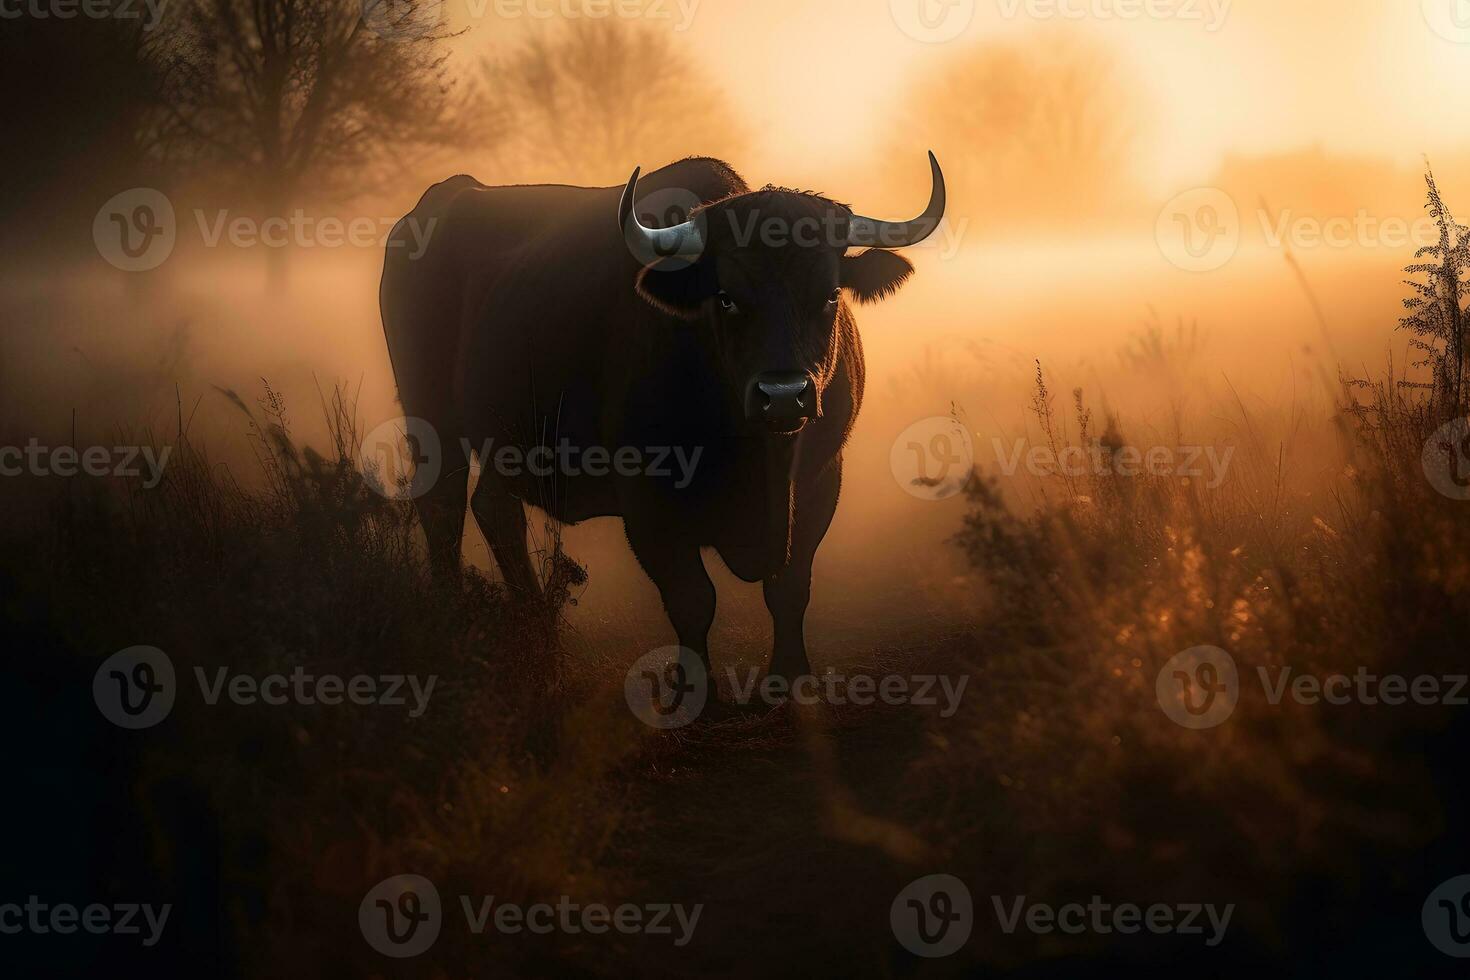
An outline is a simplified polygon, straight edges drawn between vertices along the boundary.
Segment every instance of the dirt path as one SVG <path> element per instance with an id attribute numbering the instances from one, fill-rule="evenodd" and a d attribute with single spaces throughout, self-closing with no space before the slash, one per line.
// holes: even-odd
<path id="1" fill-rule="evenodd" d="M 764 717 L 693 726 L 668 735 L 641 764 L 635 808 L 639 815 L 618 843 L 617 856 L 640 883 L 641 901 L 705 904 L 695 937 L 683 950 L 649 939 L 638 952 L 652 975 L 748 975 L 753 968 L 767 974 L 874 972 L 874 959 L 892 956 L 896 948 L 888 928 L 888 906 L 902 884 L 918 874 L 928 847 L 905 829 L 903 788 L 907 767 L 922 749 L 927 720 L 917 708 L 879 707 L 866 708 L 779 708 Z M 834 893 L 846 897 L 840 908 L 832 903 Z"/>

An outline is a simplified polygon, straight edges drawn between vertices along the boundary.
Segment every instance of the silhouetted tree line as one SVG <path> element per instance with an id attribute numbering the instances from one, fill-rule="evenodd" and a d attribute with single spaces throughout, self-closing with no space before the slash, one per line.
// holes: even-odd
<path id="1" fill-rule="evenodd" d="M 665 30 L 605 22 L 572 22 L 482 59 L 480 68 L 457 87 L 445 42 L 457 34 L 442 18 L 442 5 L 426 0 L 174 0 L 152 24 L 141 4 L 117 1 L 109 18 L 19 17 L 0 29 L 0 78 L 8 95 L 5 146 L 9 172 L 0 199 L 8 220 L 0 234 L 33 258 L 85 257 L 91 250 L 91 224 L 99 206 L 119 191 L 141 186 L 213 199 L 237 213 L 284 216 L 304 202 L 341 202 L 416 180 L 435 180 L 466 167 L 462 156 L 475 153 L 495 183 L 536 175 L 569 182 L 620 179 L 630 161 L 663 162 L 694 152 L 728 152 L 739 140 L 727 105 Z M 285 251 L 271 248 L 273 281 L 284 271 Z"/>
<path id="2" fill-rule="evenodd" d="M 233 207 L 267 216 L 284 214 L 304 198 L 346 199 L 380 185 L 419 151 L 462 136 L 442 46 L 448 33 L 442 23 L 415 15 L 438 6 L 398 0 L 377 18 L 365 16 L 361 0 L 175 0 L 154 23 L 137 3 L 115 4 L 111 18 L 20 17 L 6 22 L 0 36 L 0 76 L 9 95 L 6 147 L 10 176 L 2 193 L 6 214 L 27 219 L 7 222 L 6 234 L 71 247 L 90 243 L 90 224 L 97 207 L 114 193 L 137 185 L 169 190 L 194 183 L 226 195 Z"/>
<path id="3" fill-rule="evenodd" d="M 6 93 L 6 180 L 0 184 L 0 242 L 13 257 L 49 262 L 58 257 L 92 258 L 91 225 L 99 207 L 117 192 L 141 185 L 258 217 L 286 216 L 306 203 L 344 203 L 373 192 L 414 187 L 469 169 L 491 184 L 535 180 L 596 184 L 618 182 L 634 162 L 653 167 L 697 152 L 738 159 L 748 132 L 722 92 L 674 34 L 653 25 L 581 20 L 539 28 L 519 43 L 479 53 L 476 71 L 452 70 L 447 42 L 458 33 L 436 0 L 179 0 L 163 5 L 158 23 L 141 3 L 113 0 L 114 18 L 24 16 L 0 22 L 0 81 Z M 890 159 L 908 159 L 915 145 L 938 149 L 964 212 L 985 215 L 987 223 L 1065 221 L 1106 212 L 1129 194 L 1125 176 L 1137 126 L 1132 101 L 1105 48 L 1036 40 L 989 43 L 934 59 L 917 74 L 904 110 L 889 128 Z M 285 250 L 268 249 L 275 281 L 284 272 Z"/>

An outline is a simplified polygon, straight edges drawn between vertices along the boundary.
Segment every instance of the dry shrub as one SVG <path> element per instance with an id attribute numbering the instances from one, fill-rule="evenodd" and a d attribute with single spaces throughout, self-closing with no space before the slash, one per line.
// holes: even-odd
<path id="1" fill-rule="evenodd" d="M 166 969 L 165 957 L 232 965 L 242 974 L 289 972 L 294 975 L 369 975 L 383 964 L 358 933 L 355 908 L 368 889 L 391 874 L 420 873 L 439 883 L 449 903 L 457 893 L 552 901 L 562 894 L 607 901 L 620 885 L 596 868 L 621 811 L 606 777 L 639 740 L 599 738 L 616 706 L 585 666 L 566 664 L 558 645 L 558 608 L 523 608 L 473 570 L 457 589 L 429 577 L 410 504 L 378 493 L 358 465 L 355 412 L 340 388 L 323 401 L 333 442 L 326 455 L 293 443 L 285 406 L 269 386 L 256 407 L 226 393 L 250 417 L 261 476 L 248 488 L 189 441 L 182 418 L 162 481 L 150 490 L 131 479 L 12 482 L 0 592 L 21 655 L 11 659 L 23 709 L 9 719 L 39 773 L 65 773 L 72 789 L 101 784 L 107 854 L 68 853 L 60 842 L 32 841 L 49 866 L 31 880 L 56 880 L 73 856 L 84 879 L 106 881 L 119 901 L 173 902 L 179 939 L 140 963 Z M 438 677 L 421 716 L 406 684 L 404 706 L 205 703 L 195 677 L 290 675 L 299 667 L 311 674 Z M 171 657 L 180 690 L 171 715 L 155 728 L 129 733 L 108 725 L 91 702 L 91 677 L 103 657 L 134 644 L 157 646 Z M 464 962 L 513 964 L 523 951 L 512 942 L 461 953 Z M 49 812 L 61 799 L 38 784 L 33 795 Z M 85 945 L 66 952 L 86 959 Z"/>
<path id="2" fill-rule="evenodd" d="M 1466 414 L 1454 364 L 1464 346 L 1445 337 L 1424 346 L 1434 380 L 1424 387 L 1383 382 L 1346 387 L 1335 418 L 1343 453 L 1325 486 L 1306 486 L 1285 476 L 1295 445 L 1256 444 L 1251 416 L 1237 403 L 1246 439 L 1227 484 L 1215 489 L 1179 476 L 1120 476 L 1110 463 L 1127 441 L 1115 419 L 1100 437 L 1079 391 L 1072 414 L 1081 445 L 1097 446 L 1103 471 L 1047 478 L 1035 509 L 1020 513 L 1004 500 L 998 483 L 979 478 L 969 488 L 971 508 L 957 542 L 968 554 L 990 601 L 987 630 L 971 653 L 976 674 L 964 721 L 919 768 L 920 793 L 950 805 L 929 808 L 930 832 L 950 835 L 955 866 L 979 868 L 987 895 L 1030 895 L 1036 901 L 1214 902 L 1239 904 L 1227 949 L 1238 955 L 1319 956 L 1322 932 L 1334 931 L 1341 956 L 1354 956 L 1355 927 L 1383 913 L 1362 896 L 1402 896 L 1415 929 L 1418 905 L 1433 886 L 1458 871 L 1464 848 L 1447 840 L 1466 813 L 1456 760 L 1465 712 L 1449 705 L 1298 704 L 1289 694 L 1273 705 L 1265 692 L 1290 667 L 1292 675 L 1462 675 L 1470 614 L 1470 526 L 1463 502 L 1439 493 L 1425 476 L 1423 454 L 1443 420 Z M 1175 654 L 1203 644 L 1227 650 L 1240 671 L 1239 703 L 1221 726 L 1197 732 L 1177 725 L 1159 708 L 1155 682 Z M 1063 937 L 1033 937 L 1032 956 L 1133 948 L 1120 936 Z M 1054 450 L 1063 440 L 1040 368 L 1033 409 Z M 1443 302 L 1459 304 L 1457 289 L 1439 290 Z M 1006 936 L 1008 958 L 1027 944 Z"/>

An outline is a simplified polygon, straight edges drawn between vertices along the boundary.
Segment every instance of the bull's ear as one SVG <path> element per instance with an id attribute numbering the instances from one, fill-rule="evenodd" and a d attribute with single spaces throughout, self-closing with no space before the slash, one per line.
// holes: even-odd
<path id="1" fill-rule="evenodd" d="M 881 249 L 870 249 L 857 255 L 842 258 L 840 267 L 841 285 L 847 289 L 862 303 L 876 303 L 893 295 L 914 272 L 914 268 L 908 260 L 893 252 Z"/>
<path id="2" fill-rule="evenodd" d="M 642 298 L 661 311 L 685 319 L 694 319 L 705 302 L 716 294 L 718 287 L 710 264 L 702 260 L 667 272 L 655 266 L 646 267 L 639 272 L 636 281 L 636 291 Z"/>

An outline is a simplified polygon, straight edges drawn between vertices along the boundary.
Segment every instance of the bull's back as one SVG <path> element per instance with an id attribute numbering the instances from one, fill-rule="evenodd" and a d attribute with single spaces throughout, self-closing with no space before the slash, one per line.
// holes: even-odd
<path id="1" fill-rule="evenodd" d="M 634 282 L 640 266 L 624 244 L 615 216 L 622 187 L 585 188 L 560 185 L 488 186 L 462 174 L 432 186 L 389 236 L 379 300 L 390 354 L 402 400 L 441 405 L 446 412 L 479 417 L 458 418 L 462 434 L 483 438 L 508 424 L 507 413 L 529 411 L 531 425 L 554 414 L 562 431 L 586 443 L 592 439 L 590 412 L 606 418 L 607 379 L 629 347 L 629 337 L 641 342 L 651 320 L 662 316 L 635 297 Z M 640 196 L 675 188 L 707 201 L 745 190 L 744 182 L 724 162 L 706 158 L 691 158 L 650 173 L 639 181 Z"/>
<path id="2" fill-rule="evenodd" d="M 399 221 L 388 238 L 380 290 L 380 306 L 389 353 L 402 399 L 407 401 L 435 403 L 450 400 L 466 338 L 462 335 L 491 288 L 517 261 L 518 255 L 546 235 L 547 220 L 563 220 L 590 191 L 574 188 L 492 188 L 462 174 L 430 187 L 412 211 Z"/>

